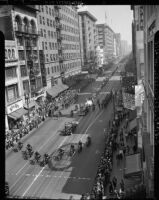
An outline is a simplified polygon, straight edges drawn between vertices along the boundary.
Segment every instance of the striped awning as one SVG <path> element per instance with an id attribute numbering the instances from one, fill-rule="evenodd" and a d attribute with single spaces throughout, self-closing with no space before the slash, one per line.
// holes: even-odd
<path id="1" fill-rule="evenodd" d="M 27 114 L 27 110 L 26 110 L 22 108 L 19 109 L 9 114 L 8 116 L 13 119 L 16 120 L 20 118 L 24 115 Z"/>

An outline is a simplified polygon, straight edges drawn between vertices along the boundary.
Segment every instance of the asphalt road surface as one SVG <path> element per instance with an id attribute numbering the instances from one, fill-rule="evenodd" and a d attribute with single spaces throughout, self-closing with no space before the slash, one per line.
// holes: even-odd
<path id="1" fill-rule="evenodd" d="M 57 154 L 57 150 L 60 146 L 64 149 L 65 153 L 61 161 L 54 161 L 53 157 L 50 168 L 48 166 L 42 167 L 35 165 L 30 165 L 28 161 L 24 160 L 22 157 L 21 151 L 16 153 L 12 152 L 6 156 L 6 181 L 8 181 L 10 188 L 10 195 L 23 197 L 25 196 L 43 198 L 66 199 L 72 195 L 75 199 L 79 199 L 82 193 L 90 192 L 94 182 L 94 180 L 101 155 L 104 149 L 104 129 L 107 127 L 109 119 L 112 117 L 113 111 L 112 103 L 109 104 L 106 109 L 100 110 L 97 107 L 95 111 L 90 111 L 89 114 L 83 117 L 74 118 L 80 122 L 77 129 L 73 135 L 67 136 L 60 136 L 59 131 L 64 126 L 65 122 L 72 121 L 72 118 L 66 116 L 55 120 L 51 118 L 46 121 L 42 126 L 27 137 L 24 142 L 24 148 L 29 142 L 33 147 L 33 151 L 39 151 L 42 156 L 45 153 L 51 154 L 52 157 Z M 80 139 L 83 144 L 83 150 L 79 155 L 76 151 L 73 157 L 68 156 L 70 145 L 74 144 L 76 148 Z M 94 84 L 85 90 L 79 97 L 79 103 L 84 103 L 87 95 L 88 97 L 95 89 Z M 113 80 L 101 90 L 107 92 L 112 90 L 112 88 L 119 89 L 119 80 Z M 92 144 L 89 148 L 85 146 L 86 138 L 89 133 L 92 139 Z"/>

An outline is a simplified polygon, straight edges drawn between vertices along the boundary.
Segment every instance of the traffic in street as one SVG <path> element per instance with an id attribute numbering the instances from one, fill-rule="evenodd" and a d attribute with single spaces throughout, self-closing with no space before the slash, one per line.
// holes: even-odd
<path id="1" fill-rule="evenodd" d="M 6 179 L 9 183 L 10 193 L 13 196 L 27 197 L 52 198 L 57 199 L 62 198 L 66 199 L 73 195 L 75 199 L 79 199 L 82 193 L 89 193 L 93 185 L 95 176 L 99 162 L 101 154 L 104 148 L 104 142 L 102 142 L 105 137 L 104 131 L 107 127 L 113 113 L 113 102 L 109 102 L 109 105 L 105 108 L 99 108 L 96 103 L 95 111 L 91 108 L 86 116 L 79 116 L 77 111 L 72 117 L 68 116 L 62 116 L 57 119 L 49 118 L 44 122 L 42 126 L 26 137 L 23 141 L 23 149 L 17 153 L 13 152 L 6 156 Z M 37 151 L 42 155 L 46 153 L 50 155 L 51 159 L 50 163 L 44 166 L 40 166 L 37 164 L 31 165 L 30 162 L 31 158 L 27 160 L 23 160 L 22 152 L 25 148 L 27 144 L 31 145 L 34 152 Z M 92 96 L 96 91 L 96 87 L 101 85 L 96 81 L 83 90 L 79 95 L 77 104 L 81 104 L 86 102 L 88 98 Z M 120 78 L 115 74 L 109 79 L 110 81 L 101 89 L 101 93 L 106 95 L 113 90 L 118 90 L 120 87 Z M 65 127 L 66 123 L 73 122 L 71 121 L 78 122 L 77 127 L 73 134 L 65 136 L 61 134 L 61 130 Z M 64 152 L 60 160 L 55 159 L 58 153 L 60 147 Z M 74 153 L 70 157 L 69 152 L 72 144 L 75 149 Z M 78 144 L 80 140 L 82 143 L 82 151 L 78 153 Z M 91 139 L 91 145 L 87 147 L 87 138 L 89 135 Z M 110 70 L 114 71 L 114 67 Z M 75 107 L 75 104 L 70 106 Z"/>

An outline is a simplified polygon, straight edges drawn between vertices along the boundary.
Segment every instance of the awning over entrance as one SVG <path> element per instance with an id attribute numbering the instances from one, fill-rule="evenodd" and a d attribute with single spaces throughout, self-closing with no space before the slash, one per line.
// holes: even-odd
<path id="1" fill-rule="evenodd" d="M 141 156 L 139 152 L 138 154 L 137 154 L 126 156 L 125 161 L 125 165 L 124 176 L 127 177 L 131 176 L 140 175 L 142 173 L 141 160 Z"/>
<path id="2" fill-rule="evenodd" d="M 137 120 L 135 119 L 129 122 L 128 130 L 130 131 L 136 127 L 137 125 Z"/>
<path id="3" fill-rule="evenodd" d="M 19 109 L 9 114 L 8 116 L 13 119 L 16 120 L 20 118 L 24 115 L 27 114 L 27 110 L 26 110 L 22 108 Z"/>
<path id="4" fill-rule="evenodd" d="M 30 109 L 37 105 L 35 101 L 31 101 L 30 103 L 29 101 L 29 105 L 25 104 L 24 107 L 26 109 L 28 109 L 29 106 L 29 110 Z"/>
<path id="5" fill-rule="evenodd" d="M 54 97 L 58 96 L 58 94 L 68 89 L 69 87 L 68 86 L 63 84 L 58 84 L 60 85 L 56 85 L 51 88 L 47 90 L 47 92 L 50 96 Z"/>

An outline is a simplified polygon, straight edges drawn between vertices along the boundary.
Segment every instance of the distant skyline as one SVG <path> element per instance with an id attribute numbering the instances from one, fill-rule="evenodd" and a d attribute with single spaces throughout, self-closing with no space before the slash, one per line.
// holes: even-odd
<path id="1" fill-rule="evenodd" d="M 88 11 L 97 18 L 97 20 L 96 24 L 103 23 L 105 23 L 106 22 L 112 29 L 115 33 L 120 33 L 121 35 L 121 39 L 123 40 L 127 40 L 128 44 L 131 45 L 132 45 L 132 27 L 133 13 L 131 10 L 129 5 L 98 5 L 90 5 L 86 6 L 83 7 L 78 10 L 86 10 Z"/>

